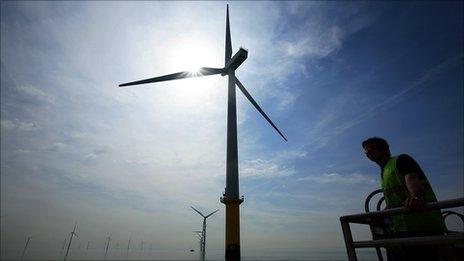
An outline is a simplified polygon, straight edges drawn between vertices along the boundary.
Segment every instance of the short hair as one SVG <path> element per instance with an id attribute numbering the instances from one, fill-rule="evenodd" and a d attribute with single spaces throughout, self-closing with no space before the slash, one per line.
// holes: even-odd
<path id="1" fill-rule="evenodd" d="M 390 152 L 388 143 L 387 142 L 385 139 L 378 137 L 371 137 L 362 142 L 362 147 L 364 147 L 367 145 L 372 145 L 377 147 L 380 149 L 384 149 Z"/>

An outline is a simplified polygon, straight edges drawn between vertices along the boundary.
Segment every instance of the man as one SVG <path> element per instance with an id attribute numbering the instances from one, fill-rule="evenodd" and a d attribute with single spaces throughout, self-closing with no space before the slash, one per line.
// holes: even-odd
<path id="1" fill-rule="evenodd" d="M 398 156 L 391 156 L 388 143 L 383 139 L 378 137 L 374 137 L 363 141 L 362 146 L 367 157 L 379 165 L 381 169 L 381 185 L 385 198 L 387 208 L 393 208 L 403 206 L 414 210 L 423 206 L 427 203 L 437 201 L 436 197 L 424 173 L 415 160 L 406 154 L 402 154 Z M 442 216 L 440 210 L 434 210 L 425 212 L 401 214 L 391 216 L 394 234 L 395 237 L 409 237 L 441 235 L 447 230 Z M 412 246 L 397 248 L 387 248 L 387 256 L 389 260 L 439 260 L 438 247 L 429 245 L 425 246 Z"/>

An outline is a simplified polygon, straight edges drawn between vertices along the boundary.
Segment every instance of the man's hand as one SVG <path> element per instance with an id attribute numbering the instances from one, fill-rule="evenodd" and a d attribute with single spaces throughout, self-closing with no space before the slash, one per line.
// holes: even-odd
<path id="1" fill-rule="evenodd" d="M 404 206 L 407 208 L 414 209 L 418 209 L 422 207 L 426 204 L 426 202 L 423 197 L 419 196 L 416 196 L 412 195 L 408 197 L 404 203 Z"/>
<path id="2" fill-rule="evenodd" d="M 410 194 L 410 196 L 405 200 L 404 205 L 406 207 L 412 209 L 416 209 L 421 207 L 425 205 L 426 203 L 423 196 L 425 191 L 423 185 L 418 176 L 416 173 L 410 173 L 406 175 L 405 176 L 405 180 L 406 186 Z"/>

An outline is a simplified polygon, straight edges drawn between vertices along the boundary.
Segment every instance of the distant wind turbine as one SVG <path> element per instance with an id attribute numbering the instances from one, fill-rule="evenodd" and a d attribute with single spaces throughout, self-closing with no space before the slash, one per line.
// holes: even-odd
<path id="1" fill-rule="evenodd" d="M 239 196 L 238 154 L 237 141 L 237 126 L 236 103 L 236 85 L 245 96 L 258 111 L 279 134 L 286 142 L 287 140 L 283 134 L 270 119 L 235 75 L 235 70 L 247 59 L 248 51 L 242 48 L 232 57 L 232 48 L 230 32 L 229 13 L 228 5 L 227 4 L 226 19 L 225 58 L 225 64 L 223 68 L 218 68 L 202 67 L 196 72 L 185 71 L 157 77 L 126 83 L 118 85 L 121 87 L 151 83 L 188 78 L 220 74 L 223 76 L 228 76 L 228 98 L 227 121 L 227 139 L 226 172 L 226 188 L 220 200 L 226 205 L 225 260 L 240 260 L 240 222 L 239 207 L 244 198 Z"/>
<path id="2" fill-rule="evenodd" d="M 128 242 L 127 246 L 126 255 L 126 259 L 128 259 L 130 246 L 131 240 L 130 236 Z"/>
<path id="3" fill-rule="evenodd" d="M 111 233 L 108 238 L 107 236 L 107 242 L 105 250 L 104 260 L 106 260 L 108 251 L 111 238 Z"/>
<path id="4" fill-rule="evenodd" d="M 28 236 L 26 240 L 24 248 L 21 256 L 21 260 L 23 260 L 24 257 L 29 244 L 31 238 L 36 236 Z"/>
<path id="5" fill-rule="evenodd" d="M 205 261 L 206 243 L 206 219 L 214 214 L 220 210 L 217 210 L 205 216 L 205 215 L 196 209 L 192 206 L 191 207 L 191 208 L 203 217 L 203 221 L 201 239 L 202 239 L 201 248 L 201 260 Z"/>
<path id="6" fill-rule="evenodd" d="M 77 222 L 76 222 L 72 232 L 70 233 L 70 237 L 66 252 L 64 259 L 64 261 L 66 261 L 72 241 L 73 237 L 74 236 L 78 237 L 78 236 L 75 232 L 77 226 Z"/>

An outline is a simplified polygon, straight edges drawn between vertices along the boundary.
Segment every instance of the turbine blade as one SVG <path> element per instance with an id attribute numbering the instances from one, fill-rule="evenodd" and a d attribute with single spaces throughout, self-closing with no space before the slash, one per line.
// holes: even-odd
<path id="1" fill-rule="evenodd" d="M 270 119 L 266 114 L 260 107 L 257 103 L 249 93 L 238 79 L 238 78 L 235 77 L 236 83 L 239 88 L 242 92 L 254 106 L 261 114 L 271 125 L 280 135 L 286 142 L 287 140 L 286 138 L 282 133 Z"/>
<path id="2" fill-rule="evenodd" d="M 191 207 L 191 208 L 203 217 L 205 217 L 203 214 L 192 206 Z"/>
<path id="3" fill-rule="evenodd" d="M 121 84 L 120 83 L 119 87 L 123 87 L 127 86 L 144 84 L 151 83 L 180 79 L 204 76 L 219 74 L 223 73 L 224 69 L 220 68 L 216 68 L 202 67 L 196 72 L 185 71 L 171 74 L 152 78 L 137 81 Z"/>
<path id="4" fill-rule="evenodd" d="M 207 218 L 212 215 L 219 211 L 220 210 L 217 210 L 213 212 L 206 216 L 205 218 Z"/>
<path id="5" fill-rule="evenodd" d="M 229 7 L 227 3 L 226 21 L 226 29 L 225 48 L 225 65 L 231 59 L 232 53 L 232 48 L 230 32 L 229 13 Z"/>

